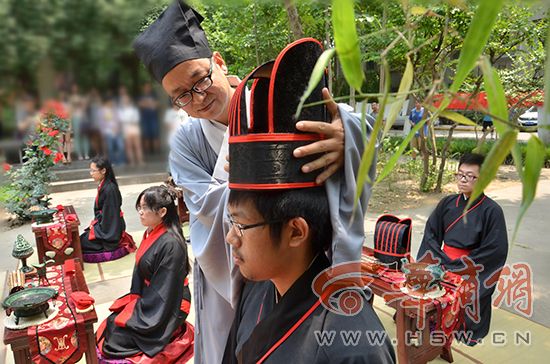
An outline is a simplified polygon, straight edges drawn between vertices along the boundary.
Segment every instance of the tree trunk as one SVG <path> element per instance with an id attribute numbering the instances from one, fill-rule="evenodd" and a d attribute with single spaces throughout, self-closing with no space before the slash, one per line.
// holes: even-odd
<path id="1" fill-rule="evenodd" d="M 546 147 L 550 147 L 550 111 L 545 108 L 550 107 L 547 103 L 542 107 L 538 107 L 538 135 L 539 137 Z M 547 71 L 550 72 L 550 70 Z"/>
<path id="2" fill-rule="evenodd" d="M 40 62 L 36 72 L 36 77 L 38 88 L 38 93 L 39 97 L 42 101 L 56 97 L 55 80 L 55 70 L 51 59 L 48 55 Z"/>
<path id="3" fill-rule="evenodd" d="M 457 124 L 455 123 L 450 127 L 449 131 L 448 136 L 442 150 L 441 154 L 441 158 L 435 191 L 435 192 L 439 193 L 441 192 L 443 175 L 444 173 L 446 161 L 448 150 L 452 141 L 452 137 L 455 127 L 456 129 Z"/>
<path id="4" fill-rule="evenodd" d="M 427 148 L 426 141 L 423 131 L 423 127 L 420 130 L 420 153 L 422 158 L 423 166 L 423 172 L 420 183 L 421 191 L 426 192 L 428 189 L 427 185 L 430 172 L 430 159 L 429 161 L 430 154 Z"/>
<path id="5" fill-rule="evenodd" d="M 294 4 L 293 0 L 285 0 L 284 2 L 287 13 L 289 20 L 290 27 L 293 34 L 294 40 L 298 39 L 303 38 L 303 32 L 299 15 L 297 9 Z"/>

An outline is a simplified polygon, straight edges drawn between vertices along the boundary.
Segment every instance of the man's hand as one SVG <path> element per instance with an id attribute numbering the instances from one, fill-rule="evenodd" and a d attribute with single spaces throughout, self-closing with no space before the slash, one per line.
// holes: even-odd
<path id="1" fill-rule="evenodd" d="M 323 88 L 323 98 L 328 101 L 326 105 L 332 119 L 331 123 L 315 121 L 299 121 L 296 125 L 297 129 L 301 131 L 318 133 L 324 135 L 325 139 L 295 149 L 293 155 L 298 158 L 319 153 L 324 153 L 324 155 L 313 161 L 302 166 L 302 170 L 305 174 L 318 169 L 324 168 L 324 171 L 317 176 L 316 183 L 321 184 L 339 169 L 343 165 L 344 157 L 344 130 L 342 121 L 339 114 L 337 105 L 332 98 L 327 88 Z"/>

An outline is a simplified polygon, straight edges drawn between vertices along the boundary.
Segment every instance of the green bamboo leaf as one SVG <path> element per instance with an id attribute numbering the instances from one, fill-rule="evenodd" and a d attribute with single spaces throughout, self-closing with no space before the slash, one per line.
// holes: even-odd
<path id="1" fill-rule="evenodd" d="M 439 116 L 449 119 L 459 124 L 477 127 L 476 123 L 470 119 L 459 113 L 447 110 L 445 110 L 441 112 L 440 111 Z"/>
<path id="2" fill-rule="evenodd" d="M 402 107 L 402 106 L 408 95 L 407 94 L 412 86 L 413 78 L 413 66 L 411 61 L 408 56 L 405 70 L 401 79 L 398 92 L 400 94 L 395 99 L 390 110 L 388 117 L 385 124 L 383 136 L 387 134 L 391 127 L 394 123 Z"/>
<path id="3" fill-rule="evenodd" d="M 523 172 L 523 178 L 522 180 L 523 184 L 522 201 L 519 214 L 517 218 L 512 240 L 514 242 L 522 219 L 535 198 L 537 186 L 540 176 L 541 170 L 544 164 L 545 151 L 545 147 L 541 140 L 537 136 L 533 135 L 528 141 L 526 151 L 525 168 Z"/>
<path id="4" fill-rule="evenodd" d="M 495 177 L 498 169 L 505 159 L 516 142 L 518 130 L 510 129 L 503 134 L 498 141 L 494 144 L 480 169 L 480 175 L 474 187 L 474 189 L 467 205 L 465 209 L 466 210 L 471 206 L 472 202 L 476 200 Z"/>
<path id="5" fill-rule="evenodd" d="M 379 183 L 389 175 L 392 171 L 403 153 L 416 133 L 421 129 L 428 120 L 427 117 L 414 126 L 404 139 L 400 145 L 398 149 L 391 157 L 387 163 L 385 164 L 383 169 L 376 180 L 375 185 Z"/>
<path id="6" fill-rule="evenodd" d="M 470 72 L 474 67 L 488 40 L 502 6 L 505 0 L 484 0 L 480 1 L 474 17 L 471 22 L 466 36 L 464 40 L 462 49 L 459 58 L 455 77 L 450 89 L 451 93 L 456 93 Z"/>
<path id="7" fill-rule="evenodd" d="M 512 154 L 517 173 L 521 180 L 523 181 L 523 174 L 522 157 L 520 145 L 517 142 L 513 149 L 512 150 Z"/>
<path id="8" fill-rule="evenodd" d="M 335 45 L 345 78 L 348 84 L 361 93 L 361 88 L 364 78 L 362 67 L 360 54 L 359 41 L 356 30 L 355 23 L 354 0 L 332 0 L 332 20 L 333 24 Z"/>
<path id="9" fill-rule="evenodd" d="M 413 15 L 420 16 L 425 14 L 428 11 L 427 8 L 420 6 L 413 6 L 410 11 L 412 16 Z"/>
<path id="10" fill-rule="evenodd" d="M 332 48 L 333 49 L 328 49 L 323 52 L 317 61 L 315 65 L 309 80 L 308 86 L 301 98 L 296 112 L 294 116 L 297 121 L 302 109 L 304 104 L 306 100 L 311 94 L 314 90 L 322 78 L 323 74 L 324 74 L 328 64 L 334 55 L 336 49 Z"/>
<path id="11" fill-rule="evenodd" d="M 501 134 L 512 127 L 501 121 L 504 120 L 508 120 L 508 115 L 507 102 L 503 87 L 497 72 L 491 65 L 489 61 L 486 57 L 483 57 L 480 65 L 483 73 L 484 85 L 487 95 L 487 99 L 490 109 L 490 113 L 494 116 L 493 121 L 497 132 Z"/>
<path id="12" fill-rule="evenodd" d="M 353 213 L 352 216 L 354 216 L 358 201 L 363 189 L 365 182 L 372 183 L 368 174 L 374 161 L 375 148 L 378 142 L 378 137 L 383 125 L 383 117 L 389 94 L 391 78 L 390 77 L 389 65 L 386 59 L 382 59 L 385 80 L 384 91 L 384 96 L 381 102 L 379 113 L 375 121 L 371 135 L 367 145 L 363 153 L 358 172 L 357 183 L 357 189 L 354 201 Z"/>

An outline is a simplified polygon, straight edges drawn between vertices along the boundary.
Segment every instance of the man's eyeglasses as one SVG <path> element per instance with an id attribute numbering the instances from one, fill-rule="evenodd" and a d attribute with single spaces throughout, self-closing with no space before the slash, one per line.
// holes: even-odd
<path id="1" fill-rule="evenodd" d="M 210 66 L 208 74 L 193 85 L 190 90 L 182 93 L 173 100 L 173 104 L 180 108 L 183 108 L 191 102 L 193 98 L 193 92 L 200 94 L 204 93 L 207 89 L 211 87 L 213 83 L 212 79 L 213 63 L 212 58 L 210 58 Z"/>
<path id="2" fill-rule="evenodd" d="M 280 222 L 282 221 L 273 221 L 267 222 L 267 221 L 254 224 L 248 224 L 248 225 L 235 222 L 230 215 L 227 215 L 227 218 L 233 228 L 237 228 L 236 229 L 240 238 L 242 238 L 244 234 L 244 231 L 250 229 L 271 224 Z"/>
<path id="3" fill-rule="evenodd" d="M 456 180 L 459 181 L 463 180 L 463 178 L 466 182 L 470 182 L 478 178 L 477 176 L 466 174 L 459 173 L 455 173 L 454 175 Z"/>

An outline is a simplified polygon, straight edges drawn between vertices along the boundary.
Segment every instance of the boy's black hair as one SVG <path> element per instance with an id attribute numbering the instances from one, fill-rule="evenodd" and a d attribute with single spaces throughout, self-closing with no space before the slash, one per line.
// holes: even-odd
<path id="1" fill-rule="evenodd" d="M 475 153 L 466 153 L 460 158 L 459 163 L 459 167 L 463 164 L 472 165 L 476 165 L 480 167 L 480 169 L 483 163 L 485 158 L 483 155 Z"/>
<path id="2" fill-rule="evenodd" d="M 332 228 L 330 217 L 328 201 L 324 187 L 269 191 L 255 191 L 233 190 L 230 191 L 228 204 L 236 206 L 241 205 L 248 201 L 256 208 L 265 221 L 278 221 L 270 225 L 270 233 L 272 238 L 276 241 L 280 241 L 281 234 L 283 225 L 294 217 L 302 217 L 308 224 L 311 234 L 311 241 L 314 251 L 320 251 L 328 249 L 331 245 L 332 239 Z"/>

